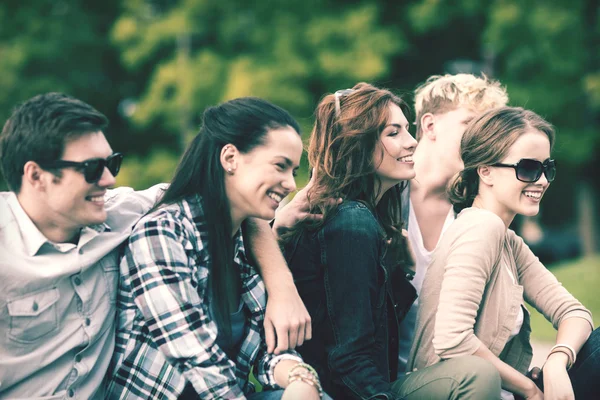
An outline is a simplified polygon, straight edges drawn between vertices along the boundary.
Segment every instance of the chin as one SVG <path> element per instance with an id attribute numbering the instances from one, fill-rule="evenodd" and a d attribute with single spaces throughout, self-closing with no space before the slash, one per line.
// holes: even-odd
<path id="1" fill-rule="evenodd" d="M 539 206 L 535 207 L 526 207 L 521 210 L 520 210 L 519 214 L 529 217 L 536 216 L 539 212 Z"/>
<path id="2" fill-rule="evenodd" d="M 107 219 L 107 214 L 104 210 L 100 213 L 98 213 L 88 218 L 89 222 L 88 225 L 94 225 L 103 224 L 105 223 Z"/>
<path id="3" fill-rule="evenodd" d="M 400 178 L 399 177 L 400 181 L 410 180 L 416 177 L 416 174 L 413 169 L 410 173 L 405 174 L 401 177 Z"/>
<path id="4" fill-rule="evenodd" d="M 269 209 L 264 209 L 266 210 L 261 210 L 258 212 L 250 216 L 251 218 L 255 218 L 269 221 L 275 218 L 275 210 Z"/>

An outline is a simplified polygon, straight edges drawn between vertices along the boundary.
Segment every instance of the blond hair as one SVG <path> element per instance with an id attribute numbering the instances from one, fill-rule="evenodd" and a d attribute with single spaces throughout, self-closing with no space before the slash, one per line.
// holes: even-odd
<path id="1" fill-rule="evenodd" d="M 417 129 L 416 137 L 418 141 L 422 135 L 421 118 L 425 113 L 440 114 L 452 111 L 460 107 L 466 107 L 478 113 L 494 108 L 505 106 L 508 102 L 508 96 L 505 88 L 497 81 L 489 79 L 483 74 L 481 78 L 471 74 L 459 74 L 453 75 L 433 75 L 415 90 L 415 109 Z"/>

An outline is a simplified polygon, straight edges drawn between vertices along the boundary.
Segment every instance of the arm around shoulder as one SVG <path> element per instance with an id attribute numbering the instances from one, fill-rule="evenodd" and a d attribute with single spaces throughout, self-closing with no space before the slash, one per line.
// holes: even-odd
<path id="1" fill-rule="evenodd" d="M 265 220 L 250 219 L 245 222 L 246 235 L 251 256 L 255 261 L 265 283 L 268 295 L 268 299 L 264 325 L 268 351 L 278 353 L 287 349 L 296 347 L 312 337 L 312 329 L 310 316 L 299 295 L 294 283 L 293 278 L 269 225 Z"/>

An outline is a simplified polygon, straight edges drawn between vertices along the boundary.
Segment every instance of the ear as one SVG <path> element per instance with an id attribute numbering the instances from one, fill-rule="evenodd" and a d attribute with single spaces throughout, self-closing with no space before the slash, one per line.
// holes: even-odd
<path id="1" fill-rule="evenodd" d="M 435 122 L 435 118 L 433 114 L 429 113 L 425 113 L 421 118 L 421 123 L 422 137 L 425 137 L 432 141 L 436 141 L 436 134 L 434 130 Z"/>
<path id="2" fill-rule="evenodd" d="M 238 159 L 240 154 L 237 148 L 232 144 L 228 144 L 222 147 L 220 157 L 220 161 L 223 168 L 228 174 L 233 175 L 237 169 L 237 165 Z"/>
<path id="3" fill-rule="evenodd" d="M 480 179 L 485 185 L 489 186 L 493 186 L 493 176 L 491 167 L 487 166 L 479 166 L 477 170 Z"/>
<path id="4" fill-rule="evenodd" d="M 24 173 L 22 179 L 22 183 L 27 185 L 37 190 L 45 190 L 47 183 L 47 176 L 49 172 L 42 169 L 36 162 L 32 161 L 28 161 L 24 166 Z"/>

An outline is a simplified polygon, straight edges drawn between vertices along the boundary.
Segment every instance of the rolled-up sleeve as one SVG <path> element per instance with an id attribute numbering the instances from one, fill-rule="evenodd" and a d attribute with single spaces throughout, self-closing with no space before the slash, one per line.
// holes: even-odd
<path id="1" fill-rule="evenodd" d="M 508 237 L 516 258 L 516 263 L 519 276 L 519 281 L 523 286 L 525 300 L 536 308 L 557 329 L 561 322 L 566 319 L 575 317 L 584 319 L 589 322 L 592 331 L 594 327 L 591 312 L 584 307 L 576 298 L 567 291 L 551 272 L 547 270 L 520 237 L 516 235 L 513 231 L 509 231 Z"/>
<path id="2" fill-rule="evenodd" d="M 474 332 L 476 320 L 486 285 L 490 278 L 491 272 L 498 260 L 504 242 L 506 229 L 502 221 L 496 216 L 489 213 L 471 213 L 460 217 L 454 224 L 454 240 L 450 245 L 444 271 L 435 321 L 433 344 L 435 353 L 442 359 L 447 359 L 467 355 L 471 355 L 482 345 Z"/>
<path id="3" fill-rule="evenodd" d="M 197 288 L 192 285 L 193 263 L 201 262 L 188 239 L 183 223 L 177 216 L 165 211 L 157 214 L 137 226 L 131 237 L 122 266 L 130 276 L 135 302 L 143 316 L 154 342 L 170 364 L 176 367 L 194 387 L 200 398 L 243 399 L 244 395 L 236 380 L 236 366 L 216 343 L 217 326 L 210 318 L 206 304 L 200 299 L 206 289 L 206 280 L 207 268 L 199 268 L 199 274 L 204 273 Z"/>
<path id="4" fill-rule="evenodd" d="M 280 361 L 287 360 L 293 360 L 299 362 L 299 363 L 303 361 L 300 355 L 295 350 L 289 350 L 283 353 L 276 355 L 272 353 L 268 353 L 264 340 L 262 340 L 260 353 L 256 363 L 257 372 L 256 377 L 258 382 L 266 388 L 274 390 L 282 388 L 276 383 L 274 372 L 275 368 Z"/>

